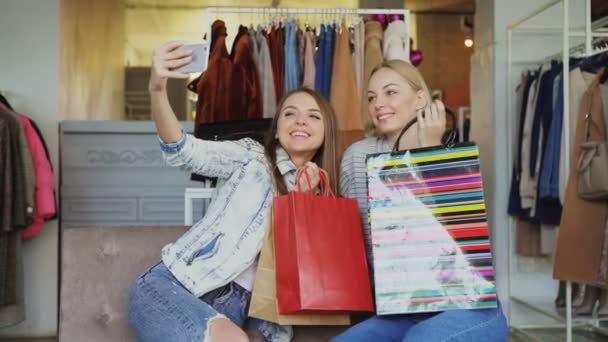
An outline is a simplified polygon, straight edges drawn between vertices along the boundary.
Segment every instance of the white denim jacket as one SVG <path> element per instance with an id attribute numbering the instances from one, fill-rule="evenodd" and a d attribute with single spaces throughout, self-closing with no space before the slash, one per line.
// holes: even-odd
<path id="1" fill-rule="evenodd" d="M 260 251 L 275 191 L 272 180 L 271 169 L 265 156 L 263 146 L 251 139 L 218 142 L 199 139 L 185 133 L 179 142 L 168 144 L 161 142 L 161 150 L 167 163 L 172 166 L 181 166 L 190 171 L 210 177 L 218 177 L 217 186 L 205 216 L 174 243 L 166 245 L 162 251 L 162 260 L 180 282 L 197 297 L 231 282 L 246 269 L 254 263 Z M 277 148 L 277 165 L 290 191 L 295 188 L 296 167 L 282 148 Z M 207 252 L 195 257 L 198 252 L 209 245 L 213 247 Z"/>

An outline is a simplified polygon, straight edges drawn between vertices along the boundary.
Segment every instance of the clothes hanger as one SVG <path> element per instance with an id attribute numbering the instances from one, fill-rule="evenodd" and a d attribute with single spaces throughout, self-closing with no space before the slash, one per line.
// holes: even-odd
<path id="1" fill-rule="evenodd" d="M 594 41 L 593 47 L 595 51 L 595 49 L 601 50 L 596 52 L 595 52 L 590 55 L 580 59 L 576 64 L 581 70 L 587 72 L 592 73 L 596 73 L 599 68 L 608 66 L 608 55 L 602 50 L 606 44 L 605 40 Z M 600 80 L 603 84 L 602 79 L 605 81 L 605 74 Z"/>
<path id="2" fill-rule="evenodd" d="M 334 9 L 333 12 L 333 24 L 337 26 L 338 27 L 340 23 L 339 22 L 339 11 L 338 9 Z"/>
<path id="3" fill-rule="evenodd" d="M 354 30 L 358 23 L 357 21 L 358 17 L 355 13 L 355 11 L 354 9 L 350 9 L 349 12 L 349 23 L 348 27 L 350 31 L 354 31 Z"/>
<path id="4" fill-rule="evenodd" d="M 286 8 L 284 9 L 283 10 L 283 20 L 284 24 L 287 24 L 290 20 L 290 14 Z"/>
<path id="5" fill-rule="evenodd" d="M 321 10 L 320 15 L 320 24 L 321 26 L 325 26 L 325 22 L 324 11 L 326 10 Z"/>

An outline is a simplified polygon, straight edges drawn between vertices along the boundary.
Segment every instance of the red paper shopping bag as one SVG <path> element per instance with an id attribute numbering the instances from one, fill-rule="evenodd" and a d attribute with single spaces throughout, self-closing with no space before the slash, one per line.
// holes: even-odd
<path id="1" fill-rule="evenodd" d="M 320 188 L 328 190 L 329 196 L 320 196 L 294 191 L 286 195 L 275 197 L 273 203 L 275 230 L 275 250 L 277 293 L 279 312 L 285 314 L 301 312 L 330 311 L 373 311 L 373 304 L 362 231 L 357 202 L 353 199 L 337 198 L 331 191 L 325 175 L 321 172 Z M 298 176 L 298 185 L 301 176 L 301 172 Z"/>

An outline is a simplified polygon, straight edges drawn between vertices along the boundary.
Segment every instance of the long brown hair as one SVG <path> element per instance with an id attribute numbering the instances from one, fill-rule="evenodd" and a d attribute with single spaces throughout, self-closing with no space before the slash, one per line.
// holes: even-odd
<path id="1" fill-rule="evenodd" d="M 289 97 L 297 93 L 304 93 L 310 95 L 318 105 L 322 115 L 324 124 L 324 139 L 322 144 L 311 160 L 328 173 L 330 185 L 335 194 L 339 194 L 339 180 L 338 182 L 340 156 L 338 155 L 337 144 L 337 122 L 334 110 L 328 102 L 321 96 L 309 88 L 301 87 L 290 92 L 283 97 L 279 104 L 267 136 L 267 141 L 265 145 L 265 153 L 272 168 L 272 172 L 277 189 L 279 194 L 286 194 L 288 190 L 284 180 L 276 164 L 276 150 L 280 145 L 280 141 L 276 138 L 279 116 L 285 102 Z"/>
<path id="2" fill-rule="evenodd" d="M 429 106 L 432 102 L 429 90 L 423 77 L 417 68 L 410 63 L 400 60 L 388 60 L 377 65 L 371 70 L 370 79 L 378 70 L 385 68 L 390 69 L 402 76 L 411 87 L 416 92 L 421 90 L 426 101 L 426 105 Z M 368 136 L 377 136 L 379 135 L 369 115 L 364 115 L 364 121 L 365 131 Z"/>

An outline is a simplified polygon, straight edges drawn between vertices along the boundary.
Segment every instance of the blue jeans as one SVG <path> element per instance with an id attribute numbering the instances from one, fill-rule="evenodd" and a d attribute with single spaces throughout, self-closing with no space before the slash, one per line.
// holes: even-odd
<path id="1" fill-rule="evenodd" d="M 179 283 L 165 265 L 161 261 L 143 274 L 130 286 L 128 296 L 128 319 L 131 330 L 139 341 L 208 341 L 208 323 L 215 318 L 227 318 L 242 328 L 247 317 L 247 311 L 251 293 L 233 282 L 210 292 L 198 298 L 193 295 Z"/>
<path id="2" fill-rule="evenodd" d="M 454 310 L 437 313 L 429 313 L 391 316 L 375 316 L 352 327 L 331 341 L 336 342 L 352 342 L 365 341 L 386 342 L 390 341 L 401 342 L 455 342 L 459 341 L 466 342 L 476 342 L 480 341 L 487 342 L 503 342 L 507 340 L 508 334 L 508 328 L 505 317 L 499 304 L 497 309 Z"/>

